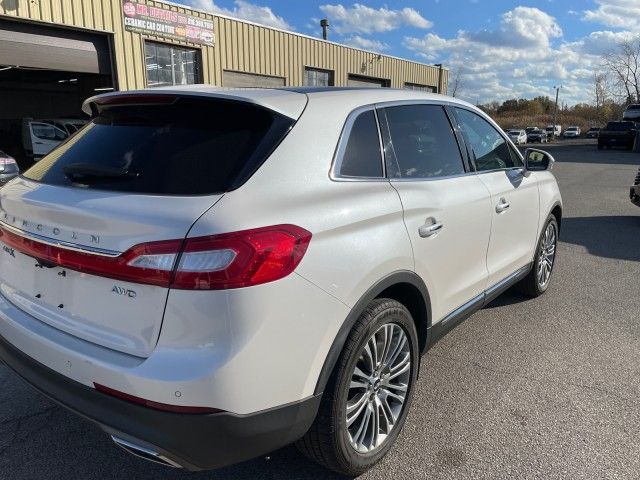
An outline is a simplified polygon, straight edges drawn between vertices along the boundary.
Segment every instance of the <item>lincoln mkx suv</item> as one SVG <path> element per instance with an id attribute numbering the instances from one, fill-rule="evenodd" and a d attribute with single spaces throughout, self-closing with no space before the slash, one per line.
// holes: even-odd
<path id="1" fill-rule="evenodd" d="M 229 90 L 197 86 L 106 94 L 86 100 L 83 109 L 92 116 L 89 124 L 0 190 L 0 358 L 19 375 L 49 397 L 99 425 L 120 447 L 149 460 L 192 470 L 212 469 L 251 458 L 295 442 L 305 455 L 342 474 L 357 475 L 372 467 L 389 451 L 404 425 L 415 389 L 421 352 L 463 319 L 513 285 L 532 297 L 543 294 L 550 284 L 562 214 L 561 196 L 551 169 L 554 160 L 545 152 L 529 148 L 523 156 L 495 123 L 479 109 L 453 98 L 419 92 L 385 89 L 261 89 Z"/>

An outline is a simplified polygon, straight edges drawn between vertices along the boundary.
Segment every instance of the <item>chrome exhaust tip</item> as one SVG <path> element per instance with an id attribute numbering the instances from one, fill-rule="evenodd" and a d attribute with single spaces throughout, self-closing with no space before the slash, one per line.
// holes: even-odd
<path id="1" fill-rule="evenodd" d="M 113 435 L 110 437 L 115 444 L 129 453 L 139 458 L 155 463 L 174 468 L 182 468 L 182 466 L 160 454 L 146 447 L 141 446 Z"/>

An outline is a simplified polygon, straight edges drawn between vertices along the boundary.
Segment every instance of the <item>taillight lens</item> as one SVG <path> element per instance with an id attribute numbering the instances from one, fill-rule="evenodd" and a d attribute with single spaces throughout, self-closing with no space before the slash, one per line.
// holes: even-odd
<path id="1" fill-rule="evenodd" d="M 186 240 L 175 272 L 172 287 L 182 289 L 220 289 L 246 287 L 278 280 L 292 273 L 303 258 L 312 235 L 308 231 L 293 225 L 274 226 Z"/>
<path id="2" fill-rule="evenodd" d="M 161 241 L 138 245 L 116 257 L 112 257 L 70 250 L 42 243 L 16 234 L 0 227 L 0 241 L 26 254 L 42 261 L 81 272 L 137 283 L 156 285 L 168 288 L 195 290 L 207 290 L 237 288 L 262 284 L 283 278 L 292 273 L 303 258 L 312 236 L 306 229 L 292 225 L 279 225 L 224 234 L 180 240 Z"/>
<path id="3" fill-rule="evenodd" d="M 13 171 L 17 171 L 18 168 L 15 159 L 9 156 L 4 156 L 6 157 L 0 157 L 0 173 L 7 171 L 11 172 Z"/>

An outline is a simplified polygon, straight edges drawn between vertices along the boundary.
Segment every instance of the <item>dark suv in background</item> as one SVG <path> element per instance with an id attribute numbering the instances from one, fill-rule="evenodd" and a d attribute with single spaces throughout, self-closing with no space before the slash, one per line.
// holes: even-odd
<path id="1" fill-rule="evenodd" d="M 598 138 L 598 149 L 609 148 L 617 146 L 623 146 L 629 149 L 633 148 L 637 132 L 637 124 L 631 121 L 613 121 L 608 123 L 605 127 L 599 131 Z"/>

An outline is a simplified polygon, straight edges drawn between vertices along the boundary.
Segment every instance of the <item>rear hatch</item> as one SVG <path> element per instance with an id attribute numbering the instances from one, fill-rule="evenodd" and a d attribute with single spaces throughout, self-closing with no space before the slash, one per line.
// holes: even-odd
<path id="1" fill-rule="evenodd" d="M 148 356 L 155 346 L 160 332 L 171 276 L 162 274 L 153 254 L 169 245 L 181 244 L 194 222 L 228 191 L 237 188 L 250 177 L 282 139 L 293 123 L 293 119 L 262 106 L 231 99 L 163 94 L 143 95 L 109 96 L 107 101 L 93 103 L 94 118 L 89 124 L 29 170 L 20 179 L 0 190 L 0 293 L 16 306 L 41 321 L 75 336 L 112 349 L 142 357 Z M 132 263 L 137 254 L 145 263 Z M 172 264 L 161 267 L 171 272 Z"/>

